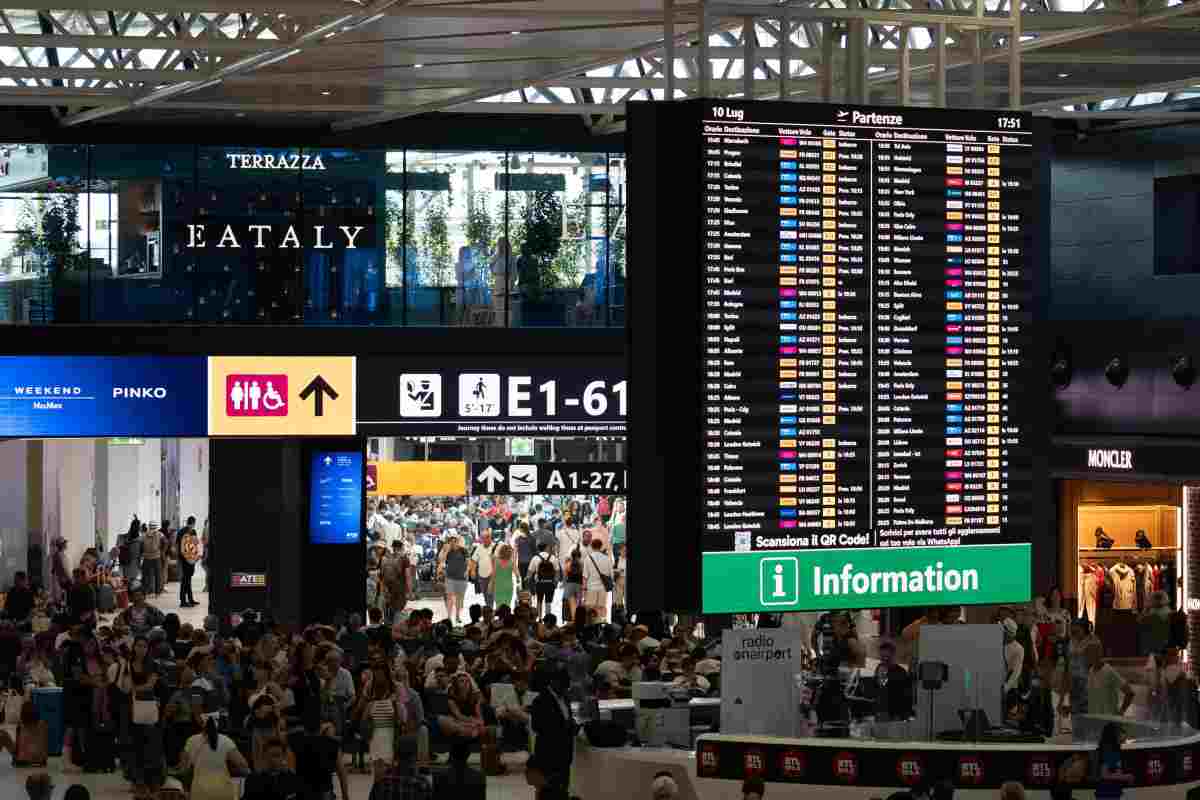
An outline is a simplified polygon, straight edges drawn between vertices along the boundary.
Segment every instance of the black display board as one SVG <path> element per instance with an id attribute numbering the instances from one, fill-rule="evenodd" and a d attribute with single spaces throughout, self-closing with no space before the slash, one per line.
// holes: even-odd
<path id="1" fill-rule="evenodd" d="M 679 418 L 660 432 L 658 450 L 670 452 L 662 437 L 695 442 L 694 456 L 671 458 L 684 474 L 666 490 L 669 505 L 697 495 L 704 611 L 725 612 L 1018 601 L 1029 597 L 1032 467 L 1026 398 L 1034 316 L 1035 134 L 1028 114 L 799 104 L 698 101 L 663 105 L 630 116 L 635 127 L 653 113 L 659 151 L 683 186 L 698 180 L 695 205 L 674 191 L 630 217 L 633 254 L 645 256 L 633 231 L 658 230 L 670 218 L 669 243 L 656 234 L 657 257 L 676 250 L 670 297 L 659 286 L 657 309 L 634 306 L 638 368 L 644 323 L 652 324 L 659 373 L 674 368 L 670 398 L 659 395 L 658 415 Z M 629 169 L 636 175 L 644 147 L 633 130 Z M 686 334 L 674 329 L 688 316 L 696 321 Z"/>
<path id="2" fill-rule="evenodd" d="M 585 462 L 472 462 L 471 466 L 470 491 L 473 496 L 497 494 L 522 495 L 567 495 L 583 493 L 605 495 L 625 495 L 628 487 L 628 469 L 624 463 Z"/>
<path id="3" fill-rule="evenodd" d="M 358 358 L 358 432 L 370 436 L 460 435 L 473 436 L 599 436 L 625 433 L 628 410 L 628 383 L 622 359 L 531 359 L 523 366 L 486 359 L 462 358 L 454 359 L 406 356 Z"/>

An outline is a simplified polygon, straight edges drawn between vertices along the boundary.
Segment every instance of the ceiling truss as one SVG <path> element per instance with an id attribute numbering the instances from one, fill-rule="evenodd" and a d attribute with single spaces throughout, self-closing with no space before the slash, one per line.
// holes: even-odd
<path id="1" fill-rule="evenodd" d="M 1175 102 L 1200 98 L 1200 0 L 792 0 L 784 2 L 662 2 L 661 7 L 606 7 L 598 1 L 414 0 L 171 0 L 107 2 L 21 0 L 0 10 L 0 105 L 52 107 L 61 125 L 76 125 L 149 107 L 166 113 L 312 116 L 340 131 L 437 111 L 579 115 L 596 134 L 621 130 L 624 102 L 705 96 L 1021 109 L 1091 119 L 1169 112 Z"/>

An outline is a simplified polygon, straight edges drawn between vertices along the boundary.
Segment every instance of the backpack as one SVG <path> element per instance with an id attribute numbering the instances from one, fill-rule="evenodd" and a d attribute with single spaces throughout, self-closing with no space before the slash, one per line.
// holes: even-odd
<path id="1" fill-rule="evenodd" d="M 189 533 L 183 536 L 180 546 L 180 554 L 184 560 L 190 564 L 194 564 L 200 560 L 200 550 L 198 537 L 193 532 L 189 531 Z"/>
<path id="2" fill-rule="evenodd" d="M 567 576 L 567 581 L 573 583 L 582 583 L 582 567 L 579 559 L 572 557 L 567 562 L 568 565 L 566 570 Z"/>
<path id="3" fill-rule="evenodd" d="M 537 567 L 536 574 L 538 581 L 552 582 L 556 581 L 557 575 L 557 570 L 552 560 L 547 556 L 541 556 L 541 559 Z"/>

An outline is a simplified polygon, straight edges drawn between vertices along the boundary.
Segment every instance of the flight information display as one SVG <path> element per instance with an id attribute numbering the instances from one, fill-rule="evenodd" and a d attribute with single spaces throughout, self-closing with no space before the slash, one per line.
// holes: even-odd
<path id="1" fill-rule="evenodd" d="M 1022 381 L 1031 349 L 1035 146 L 1031 116 L 1022 113 L 711 101 L 698 105 L 695 133 L 701 173 L 699 297 L 701 387 L 702 603 L 707 613 L 1023 601 L 1029 599 L 1032 466 Z"/>

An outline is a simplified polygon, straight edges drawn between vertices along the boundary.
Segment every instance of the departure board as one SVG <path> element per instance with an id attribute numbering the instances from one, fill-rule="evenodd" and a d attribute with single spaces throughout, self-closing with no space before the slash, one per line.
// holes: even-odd
<path id="1" fill-rule="evenodd" d="M 699 322 L 701 385 L 702 604 L 706 613 L 1022 601 L 1029 599 L 1032 462 L 1023 383 L 1033 320 L 1034 136 L 1029 115 L 1019 113 L 714 101 L 695 105 L 694 129 L 700 171 Z"/>

